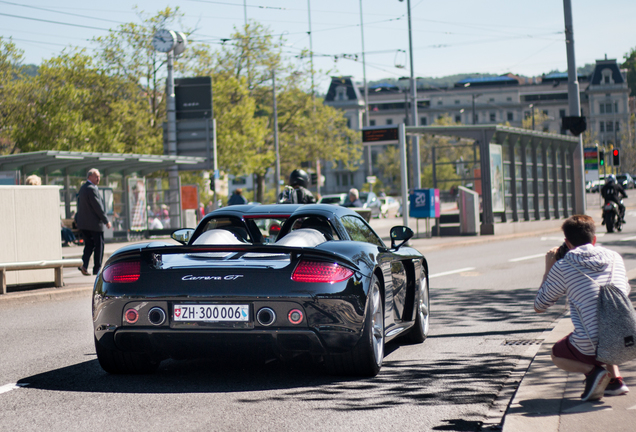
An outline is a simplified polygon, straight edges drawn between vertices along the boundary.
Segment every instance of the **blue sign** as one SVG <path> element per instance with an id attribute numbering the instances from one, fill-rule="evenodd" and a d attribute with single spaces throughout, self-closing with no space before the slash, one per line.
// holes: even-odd
<path id="1" fill-rule="evenodd" d="M 440 212 L 439 189 L 415 189 L 410 197 L 409 217 L 418 218 L 435 218 L 440 216 Z"/>

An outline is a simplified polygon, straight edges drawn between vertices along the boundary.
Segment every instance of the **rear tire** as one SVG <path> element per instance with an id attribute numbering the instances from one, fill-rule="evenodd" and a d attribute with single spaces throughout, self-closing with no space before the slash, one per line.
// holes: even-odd
<path id="1" fill-rule="evenodd" d="M 101 367 L 107 372 L 111 374 L 146 374 L 155 372 L 161 362 L 153 358 L 150 354 L 142 353 L 134 353 L 122 351 L 115 349 L 110 349 L 104 346 L 94 338 L 97 357 Z"/>
<path id="2" fill-rule="evenodd" d="M 405 340 L 410 343 L 420 343 L 424 342 L 428 335 L 429 330 L 430 300 L 427 276 L 421 282 L 421 288 L 418 297 L 418 301 L 415 312 L 415 321 L 413 326 L 405 336 Z"/>
<path id="3" fill-rule="evenodd" d="M 384 354 L 384 306 L 380 284 L 375 274 L 371 281 L 371 286 L 367 299 L 367 306 L 363 334 L 357 344 L 351 351 L 341 354 L 330 354 L 325 359 L 325 365 L 329 373 L 335 375 L 358 376 L 374 377 L 378 374 L 382 365 Z"/>
<path id="4" fill-rule="evenodd" d="M 606 219 L 606 224 L 607 232 L 609 233 L 613 233 L 614 231 L 614 217 L 613 217 Z"/>

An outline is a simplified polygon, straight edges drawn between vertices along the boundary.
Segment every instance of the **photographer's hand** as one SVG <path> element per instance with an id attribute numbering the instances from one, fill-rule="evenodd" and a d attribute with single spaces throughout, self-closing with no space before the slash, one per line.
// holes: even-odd
<path id="1" fill-rule="evenodd" d="M 545 281 L 550 270 L 557 260 L 556 255 L 559 249 L 559 247 L 558 246 L 551 249 L 546 253 L 545 260 L 545 272 L 543 278 L 542 283 L 545 282 Z"/>

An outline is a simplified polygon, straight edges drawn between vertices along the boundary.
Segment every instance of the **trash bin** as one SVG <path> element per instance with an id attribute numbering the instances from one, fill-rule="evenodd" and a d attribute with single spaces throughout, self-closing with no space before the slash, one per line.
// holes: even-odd
<path id="1" fill-rule="evenodd" d="M 460 235 L 479 235 L 479 226 L 480 222 L 479 215 L 479 194 L 465 187 L 459 186 L 458 204 L 460 220 Z"/>

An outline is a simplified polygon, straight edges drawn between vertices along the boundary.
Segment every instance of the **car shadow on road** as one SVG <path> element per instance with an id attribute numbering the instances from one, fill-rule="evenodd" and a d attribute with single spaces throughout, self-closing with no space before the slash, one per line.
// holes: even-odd
<path id="1" fill-rule="evenodd" d="M 332 411 L 365 411 L 383 409 L 404 404 L 426 405 L 487 403 L 495 397 L 503 380 L 518 359 L 509 356 L 494 354 L 480 354 L 430 361 L 408 360 L 386 361 L 379 375 L 374 378 L 331 377 L 314 364 L 300 360 L 284 362 L 274 361 L 268 364 L 249 361 L 212 361 L 208 360 L 166 361 L 153 375 L 110 375 L 103 371 L 96 359 L 90 360 L 21 379 L 19 383 L 29 388 L 49 391 L 147 394 L 196 393 L 237 393 L 237 403 L 248 404 L 290 403 L 294 401 L 325 402 L 312 405 L 314 409 Z M 280 390 L 273 395 L 266 390 Z"/>

